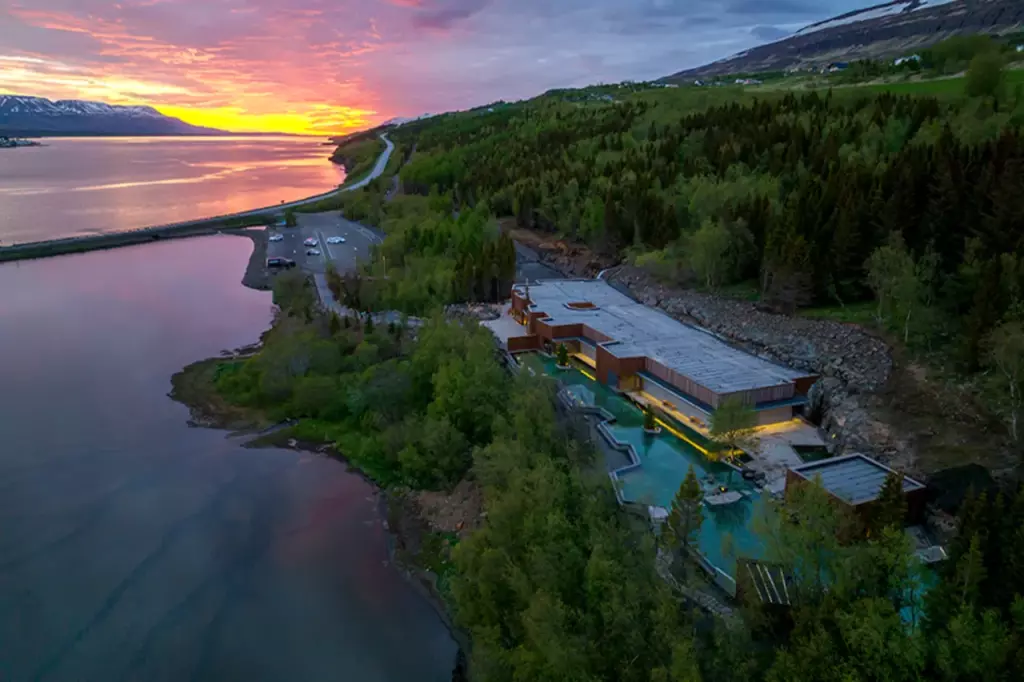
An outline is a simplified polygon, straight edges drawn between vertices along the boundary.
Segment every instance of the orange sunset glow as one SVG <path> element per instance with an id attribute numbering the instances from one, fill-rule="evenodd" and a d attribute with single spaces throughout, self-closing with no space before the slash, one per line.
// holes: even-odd
<path id="1" fill-rule="evenodd" d="M 415 116 L 534 96 L 550 88 L 658 77 L 741 50 L 810 21 L 851 7 L 853 0 L 437 0 L 0 0 L 0 94 L 32 95 L 54 99 L 90 99 L 115 104 L 145 104 L 193 124 L 234 131 L 336 134 L 370 126 L 398 116 Z"/>

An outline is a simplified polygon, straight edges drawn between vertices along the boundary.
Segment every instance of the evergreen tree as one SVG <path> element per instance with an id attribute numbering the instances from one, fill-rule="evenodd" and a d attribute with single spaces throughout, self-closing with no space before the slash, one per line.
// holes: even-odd
<path id="1" fill-rule="evenodd" d="M 559 366 L 566 367 L 569 365 L 569 355 L 567 346 L 563 343 L 559 343 L 556 350 L 556 361 Z"/>
<path id="2" fill-rule="evenodd" d="M 685 555 L 697 541 L 703 520 L 703 502 L 704 494 L 693 468 L 691 465 L 673 500 L 671 509 L 662 530 L 662 537 L 665 547 L 677 556 Z"/>
<path id="3" fill-rule="evenodd" d="M 902 529 L 907 512 L 907 506 L 903 488 L 903 475 L 897 472 L 889 472 L 877 498 L 872 504 L 870 519 L 868 528 L 870 536 L 874 537 L 880 535 L 884 529 L 889 528 Z"/>

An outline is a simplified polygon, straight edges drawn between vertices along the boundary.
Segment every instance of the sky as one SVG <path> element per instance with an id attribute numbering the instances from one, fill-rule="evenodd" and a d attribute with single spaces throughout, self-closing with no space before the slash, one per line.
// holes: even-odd
<path id="1" fill-rule="evenodd" d="M 0 0 L 0 93 L 103 101 L 114 104 L 146 104 L 191 123 L 242 132 L 283 132 L 327 135 L 365 128 L 392 118 L 463 109 L 503 99 L 509 101 L 535 96 L 551 88 L 659 78 L 776 39 L 807 24 L 874 3 L 863 0 Z"/>

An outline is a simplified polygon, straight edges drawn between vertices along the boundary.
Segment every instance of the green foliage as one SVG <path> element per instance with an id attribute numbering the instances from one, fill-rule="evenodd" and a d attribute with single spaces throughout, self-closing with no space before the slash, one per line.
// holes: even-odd
<path id="1" fill-rule="evenodd" d="M 888 483 L 869 529 L 817 484 L 792 485 L 780 502 L 765 497 L 759 525 L 767 560 L 781 567 L 793 605 L 780 619 L 754 603 L 749 628 L 703 620 L 697 628 L 654 569 L 655 540 L 620 509 L 604 474 L 593 475 L 594 454 L 568 437 L 556 414 L 551 384 L 526 372 L 511 382 L 499 371 L 487 331 L 433 317 L 415 337 L 343 322 L 341 328 L 310 313 L 307 284 L 282 279 L 278 321 L 259 355 L 217 370 L 217 389 L 232 402 L 303 420 L 295 433 L 333 440 L 344 455 L 381 483 L 445 488 L 470 472 L 485 492 L 484 525 L 452 551 L 448 567 L 454 617 L 472 637 L 475 680 L 727 680 L 1014 680 L 1024 678 L 1024 496 L 1018 490 L 966 504 L 948 560 L 922 603 L 923 572 L 898 524 L 896 483 Z M 1024 187 L 1024 141 L 1007 112 L 983 98 L 965 102 L 878 94 L 867 88 L 824 94 L 769 94 L 757 100 L 728 87 L 675 92 L 607 86 L 598 97 L 559 92 L 525 103 L 414 122 L 395 131 L 396 143 L 416 153 L 400 172 L 403 195 L 389 202 L 380 183 L 336 200 L 346 214 L 379 226 L 388 236 L 352 284 L 332 274 L 328 281 L 341 300 L 422 313 L 454 300 L 500 300 L 515 270 L 515 249 L 495 218 L 580 239 L 677 279 L 719 288 L 758 278 L 765 300 L 782 307 L 840 304 L 840 317 L 855 314 L 876 294 L 878 315 L 908 340 L 931 342 L 947 329 L 957 336 L 966 368 L 988 363 L 995 377 L 1023 355 L 1014 323 L 1024 289 L 1024 258 L 1019 241 Z M 663 536 L 669 548 L 692 546 L 702 519 L 700 484 L 691 470 L 676 497 Z M 716 413 L 712 430 L 729 448 L 745 441 L 755 421 L 750 407 L 725 402 Z M 953 43 L 935 53 L 945 66 L 974 53 Z"/>
<path id="2" fill-rule="evenodd" d="M 887 244 L 876 250 L 866 262 L 868 284 L 875 293 L 878 303 L 876 318 L 880 322 L 885 321 L 892 326 L 902 329 L 904 342 L 909 342 L 913 324 L 926 327 L 932 319 L 930 314 L 934 296 L 936 272 L 938 266 L 936 254 L 930 250 L 916 263 L 907 251 L 900 236 L 894 232 Z"/>
<path id="3" fill-rule="evenodd" d="M 685 554 L 696 542 L 703 520 L 703 501 L 704 495 L 692 466 L 691 465 L 673 500 L 671 509 L 662 530 L 662 540 L 667 549 L 676 554 Z"/>
<path id="4" fill-rule="evenodd" d="M 619 510 L 606 479 L 585 477 L 579 468 L 582 454 L 556 424 L 551 386 L 523 374 L 507 389 L 508 413 L 496 422 L 494 441 L 475 455 L 475 472 L 485 488 L 487 516 L 486 525 L 460 544 L 453 553 L 457 572 L 451 583 L 457 622 L 473 636 L 472 673 L 477 680 L 614 680 L 622 682 L 700 679 L 699 660 L 679 608 L 654 570 L 654 547 L 648 535 L 631 530 Z"/>
<path id="5" fill-rule="evenodd" d="M 996 262 L 1008 254 L 1019 261 L 1011 235 L 1021 222 L 1016 198 L 1024 188 L 1024 144 L 1014 121 L 1024 122 L 1024 103 L 996 108 L 986 100 L 954 97 L 964 79 L 877 85 L 804 94 L 713 88 L 654 89 L 646 86 L 557 92 L 527 103 L 418 121 L 393 132 L 404 148 L 417 150 L 400 174 L 406 195 L 383 208 L 379 223 L 392 235 L 382 250 L 399 269 L 388 281 L 386 300 L 411 312 L 428 309 L 430 302 L 472 299 L 497 300 L 493 283 L 504 293 L 507 275 L 488 279 L 488 260 L 511 268 L 512 259 L 493 258 L 462 231 L 491 236 L 490 215 L 513 217 L 519 226 L 576 238 L 613 257 L 629 256 L 633 263 L 673 282 L 714 289 L 757 279 L 762 301 L 785 312 L 809 305 L 856 305 L 870 299 L 876 281 L 872 256 L 894 243 L 902 243 L 901 259 L 883 289 L 883 317 L 909 343 L 926 347 L 948 345 L 971 371 L 981 366 L 983 339 L 1002 320 L 1020 289 Z M 950 40 L 921 55 L 931 69 L 984 63 L 1004 48 L 983 37 Z M 948 87 L 951 97 L 942 99 L 892 94 Z M 473 226 L 458 224 L 472 212 Z M 962 347 L 953 348 L 950 339 L 964 338 Z M 607 94 L 617 103 L 601 104 Z"/>
<path id="6" fill-rule="evenodd" d="M 559 366 L 566 367 L 569 365 L 569 355 L 567 346 L 563 343 L 557 344 L 556 353 L 556 361 Z"/>
<path id="7" fill-rule="evenodd" d="M 954 36 L 938 43 L 921 52 L 922 66 L 943 73 L 954 73 L 962 70 L 978 56 L 990 54 L 998 54 L 999 48 L 991 36 L 983 34 L 971 34 Z"/>
<path id="8" fill-rule="evenodd" d="M 497 301 L 507 299 L 515 275 L 516 259 L 514 244 L 509 236 L 500 230 L 491 217 L 487 204 L 482 204 L 455 217 L 451 214 L 450 197 L 435 194 L 426 200 L 416 197 L 408 197 L 387 204 L 383 227 L 388 236 L 376 250 L 375 262 L 369 269 L 382 275 L 386 263 L 386 279 L 380 279 L 377 305 L 414 314 L 423 314 L 438 305 L 464 301 Z"/>
<path id="9" fill-rule="evenodd" d="M 316 294 L 308 277 L 304 274 L 296 270 L 279 273 L 273 280 L 273 297 L 274 303 L 286 316 L 298 316 L 307 321 L 312 321 L 317 302 Z"/>
<path id="10" fill-rule="evenodd" d="M 337 147 L 330 160 L 345 166 L 346 172 L 346 184 L 360 180 L 372 171 L 381 153 L 385 150 L 386 146 L 383 140 L 373 133 L 363 136 L 357 136 Z"/>
<path id="11" fill-rule="evenodd" d="M 995 370 L 994 381 L 998 388 L 996 394 L 1002 397 L 1000 402 L 1008 418 L 1012 438 L 1016 441 L 1020 438 L 1018 423 L 1024 394 L 1024 327 L 1020 321 L 1013 319 L 1000 325 L 991 332 L 986 341 L 987 362 Z"/>
<path id="12" fill-rule="evenodd" d="M 295 311 L 308 286 L 303 278 L 296 278 L 286 287 L 281 285 L 282 305 L 286 305 L 257 356 L 221 366 L 214 377 L 217 391 L 232 403 L 263 409 L 274 419 L 302 418 L 315 425 L 311 430 L 323 440 L 335 440 L 344 455 L 383 484 L 406 483 L 423 488 L 442 488 L 456 484 L 471 465 L 472 446 L 489 442 L 493 420 L 500 411 L 505 377 L 494 356 L 492 339 L 486 329 L 434 321 L 422 328 L 415 341 L 386 328 L 375 329 L 367 316 L 367 325 L 346 326 L 315 315 L 311 321 Z"/>
<path id="13" fill-rule="evenodd" d="M 968 95 L 974 97 L 986 96 L 993 97 L 998 95 L 1003 85 L 1003 76 L 1004 62 L 1003 57 L 994 51 L 980 53 L 972 58 L 966 74 L 965 90 Z"/>
<path id="14" fill-rule="evenodd" d="M 284 221 L 286 227 L 292 228 L 297 226 L 297 219 L 294 208 L 287 208 L 284 213 Z"/>
<path id="15" fill-rule="evenodd" d="M 719 222 L 715 220 L 707 220 L 686 240 L 686 249 L 690 263 L 698 277 L 708 289 L 716 289 L 722 282 L 729 267 L 727 258 L 731 243 L 731 237 L 727 229 Z"/>
<path id="16" fill-rule="evenodd" d="M 869 526 L 869 531 L 873 536 L 881 533 L 887 528 L 902 529 L 907 513 L 907 507 L 905 495 L 903 491 L 903 475 L 898 473 L 889 473 L 886 478 L 878 497 L 873 504 Z"/>
<path id="17" fill-rule="evenodd" d="M 711 415 L 709 432 L 712 440 L 719 448 L 728 452 L 736 449 L 755 450 L 757 445 L 754 430 L 758 423 L 757 413 L 752 406 L 746 403 L 740 398 L 726 397 Z"/>

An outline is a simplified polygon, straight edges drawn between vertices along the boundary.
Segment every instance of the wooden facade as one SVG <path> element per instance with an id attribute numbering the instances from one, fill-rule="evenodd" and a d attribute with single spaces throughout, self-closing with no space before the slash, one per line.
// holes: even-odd
<path id="1" fill-rule="evenodd" d="M 526 298 L 525 293 L 513 288 L 511 308 L 516 318 L 528 320 L 524 336 L 536 337 L 536 341 L 529 342 L 509 339 L 509 349 L 518 348 L 525 349 L 558 343 L 562 340 L 585 338 L 596 346 L 596 352 L 586 352 L 595 362 L 597 379 L 602 383 L 627 390 L 632 390 L 642 383 L 637 376 L 641 371 L 649 374 L 697 405 L 707 406 L 704 411 L 715 410 L 725 398 L 736 396 L 748 404 L 765 406 L 762 424 L 784 421 L 792 417 L 792 407 L 787 405 L 772 407 L 770 403 L 788 400 L 806 393 L 817 377 L 807 377 L 783 384 L 723 395 L 701 384 L 692 378 L 663 365 L 649 356 L 619 357 L 614 353 L 616 340 L 582 323 L 554 324 L 547 312 L 529 309 L 533 302 Z M 578 311 L 594 307 L 585 300 L 563 304 Z"/>

